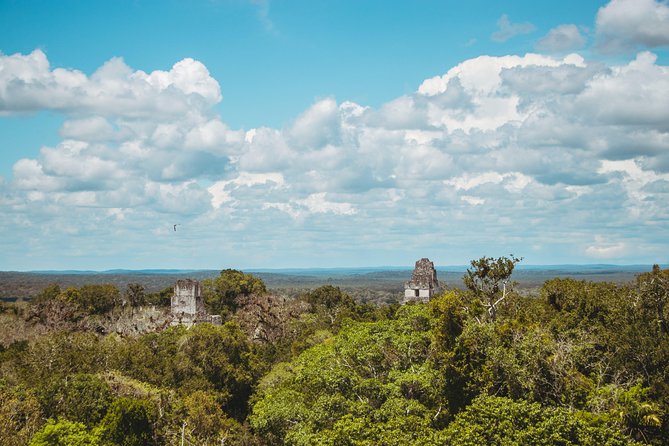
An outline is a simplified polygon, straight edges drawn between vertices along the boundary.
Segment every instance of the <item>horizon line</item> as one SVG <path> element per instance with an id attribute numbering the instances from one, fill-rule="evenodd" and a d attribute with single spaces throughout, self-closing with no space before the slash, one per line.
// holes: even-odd
<path id="1" fill-rule="evenodd" d="M 91 269 L 61 269 L 9 270 L 0 270 L 3 273 L 31 273 L 35 274 L 44 273 L 85 273 L 144 272 L 149 273 L 154 272 L 197 272 L 220 271 L 227 269 L 235 269 L 245 272 L 259 272 L 306 271 L 367 270 L 377 271 L 394 270 L 410 270 L 415 268 L 411 265 L 381 265 L 379 266 L 344 266 L 322 267 L 283 267 L 215 268 L 143 268 L 131 269 L 127 268 Z M 644 268 L 651 267 L 656 264 L 663 268 L 669 267 L 669 263 L 632 263 L 628 264 L 600 263 L 558 263 L 554 264 L 519 264 L 514 267 L 518 270 L 533 268 L 540 268 L 549 269 L 570 267 L 627 268 Z M 445 270 L 450 269 L 465 269 L 472 266 L 468 264 L 452 264 L 448 265 L 435 265 L 435 269 Z"/>

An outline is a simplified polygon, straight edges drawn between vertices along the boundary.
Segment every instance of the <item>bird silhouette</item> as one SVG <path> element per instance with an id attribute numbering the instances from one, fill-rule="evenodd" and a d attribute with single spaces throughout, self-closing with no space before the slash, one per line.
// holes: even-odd
<path id="1" fill-rule="evenodd" d="M 173 225 L 173 229 L 176 233 L 177 229 L 177 226 L 180 224 L 175 224 Z"/>

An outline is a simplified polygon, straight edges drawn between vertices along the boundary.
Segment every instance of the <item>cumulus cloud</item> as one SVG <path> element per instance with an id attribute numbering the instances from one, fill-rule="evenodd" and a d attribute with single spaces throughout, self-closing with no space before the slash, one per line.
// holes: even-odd
<path id="1" fill-rule="evenodd" d="M 669 46 L 669 7 L 666 2 L 653 0 L 613 0 L 599 9 L 596 19 L 596 33 L 599 49 L 606 52 L 629 51 L 639 47 L 639 46 L 652 48 Z"/>
<path id="2" fill-rule="evenodd" d="M 498 30 L 491 35 L 491 39 L 497 42 L 504 42 L 518 35 L 527 34 L 534 32 L 536 28 L 533 24 L 528 22 L 520 23 L 512 23 L 506 14 L 503 14 L 497 21 Z"/>
<path id="3" fill-rule="evenodd" d="M 669 68 L 656 64 L 657 56 L 648 52 L 641 52 L 633 61 L 626 65 L 613 68 L 610 72 L 602 74 L 593 78 L 584 92 L 575 102 L 576 106 L 594 115 L 599 122 L 615 125 L 647 125 L 659 128 L 666 132 L 669 128 L 669 109 L 666 105 L 666 100 L 669 94 Z"/>
<path id="4" fill-rule="evenodd" d="M 308 149 L 317 149 L 322 147 L 329 143 L 334 144 L 338 143 L 340 120 L 338 107 L 334 99 L 327 99 L 318 101 L 296 119 L 289 131 L 289 135 L 292 143 L 297 146 L 301 146 Z"/>
<path id="5" fill-rule="evenodd" d="M 573 51 L 581 48 L 586 44 L 586 39 L 581 33 L 578 27 L 572 24 L 564 24 L 550 30 L 546 35 L 537 42 L 536 46 L 540 51 L 558 52 Z"/>
<path id="6" fill-rule="evenodd" d="M 157 114 L 177 116 L 185 114 L 191 109 L 211 106 L 221 100 L 220 87 L 202 63 L 188 58 L 177 63 L 168 71 L 157 70 L 148 74 L 142 71 L 134 71 L 120 58 L 114 58 L 107 62 L 89 77 L 77 70 L 59 68 L 51 69 L 47 58 L 43 51 L 38 49 L 29 54 L 0 55 L 0 112 L 5 115 L 43 110 L 54 110 L 80 114 L 89 113 L 135 117 L 149 117 Z"/>
<path id="7" fill-rule="evenodd" d="M 28 251 L 38 256 L 51 243 L 71 243 L 84 253 L 99 233 L 119 242 L 113 248 L 130 252 L 134 242 L 147 251 L 132 254 L 139 260 L 150 261 L 152 250 L 167 258 L 189 252 L 215 260 L 225 256 L 267 267 L 273 252 L 308 256 L 323 249 L 333 253 L 332 262 L 346 264 L 356 259 L 343 245 L 387 254 L 388 263 L 406 263 L 407 250 L 425 256 L 436 250 L 450 253 L 441 262 L 465 261 L 478 255 L 521 251 L 531 244 L 549 261 L 574 261 L 574 252 L 582 259 L 647 259 L 649 246 L 668 246 L 660 229 L 669 216 L 669 117 L 666 104 L 669 93 L 669 71 L 652 53 L 641 52 L 631 61 L 615 65 L 589 61 L 577 54 L 486 56 L 469 59 L 421 83 L 416 90 L 376 107 L 328 98 L 318 100 L 284 128 L 230 129 L 212 110 L 222 94 L 202 63 L 188 59 L 174 65 L 170 71 L 138 72 L 114 58 L 89 77 L 72 70 L 51 69 L 45 55 L 39 51 L 26 55 L 1 56 L 0 97 L 6 114 L 45 109 L 62 111 L 66 116 L 59 144 L 41 149 L 38 157 L 19 160 L 0 191 L 3 205 L 0 231 L 14 226 Z M 165 239 L 177 218 L 183 230 L 177 234 L 210 241 L 202 246 Z M 161 109 L 168 100 L 176 109 L 143 115 L 142 110 Z M 20 254 L 19 247 L 5 244 L 6 252 Z M 91 93 L 104 84 L 106 93 L 96 96 Z M 468 253 L 462 239 L 476 251 Z M 43 88 L 44 98 L 34 92 Z"/>

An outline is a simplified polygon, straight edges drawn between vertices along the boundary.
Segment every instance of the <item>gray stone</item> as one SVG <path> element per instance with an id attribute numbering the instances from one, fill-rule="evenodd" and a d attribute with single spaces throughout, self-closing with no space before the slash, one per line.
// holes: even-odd
<path id="1" fill-rule="evenodd" d="M 207 322 L 217 325 L 222 323 L 221 317 L 217 315 L 211 315 L 207 314 L 202 295 L 202 290 L 199 282 L 191 279 L 181 279 L 176 281 L 174 288 L 174 293 L 171 300 L 172 325 L 177 325 L 181 324 L 189 327 L 196 323 Z"/>
<path id="2" fill-rule="evenodd" d="M 427 258 L 422 258 L 416 262 L 414 270 L 410 281 L 405 282 L 405 295 L 403 303 L 411 301 L 428 302 L 434 295 L 439 293 L 440 289 L 436 271 L 433 263 Z"/>

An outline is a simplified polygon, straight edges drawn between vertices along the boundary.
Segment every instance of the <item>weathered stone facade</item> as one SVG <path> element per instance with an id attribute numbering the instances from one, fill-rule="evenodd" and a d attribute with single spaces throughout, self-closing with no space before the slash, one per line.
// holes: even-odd
<path id="1" fill-rule="evenodd" d="M 172 325 L 182 324 L 191 327 L 194 323 L 209 322 L 215 324 L 221 324 L 221 317 L 207 314 L 204 304 L 201 287 L 198 281 L 190 279 L 181 279 L 176 281 L 174 288 L 174 293 L 171 300 Z"/>
<path id="2" fill-rule="evenodd" d="M 405 282 L 405 295 L 403 303 L 411 301 L 427 302 L 431 298 L 438 293 L 440 289 L 436 271 L 433 262 L 426 258 L 422 258 L 416 262 L 415 267 L 410 281 Z"/>

